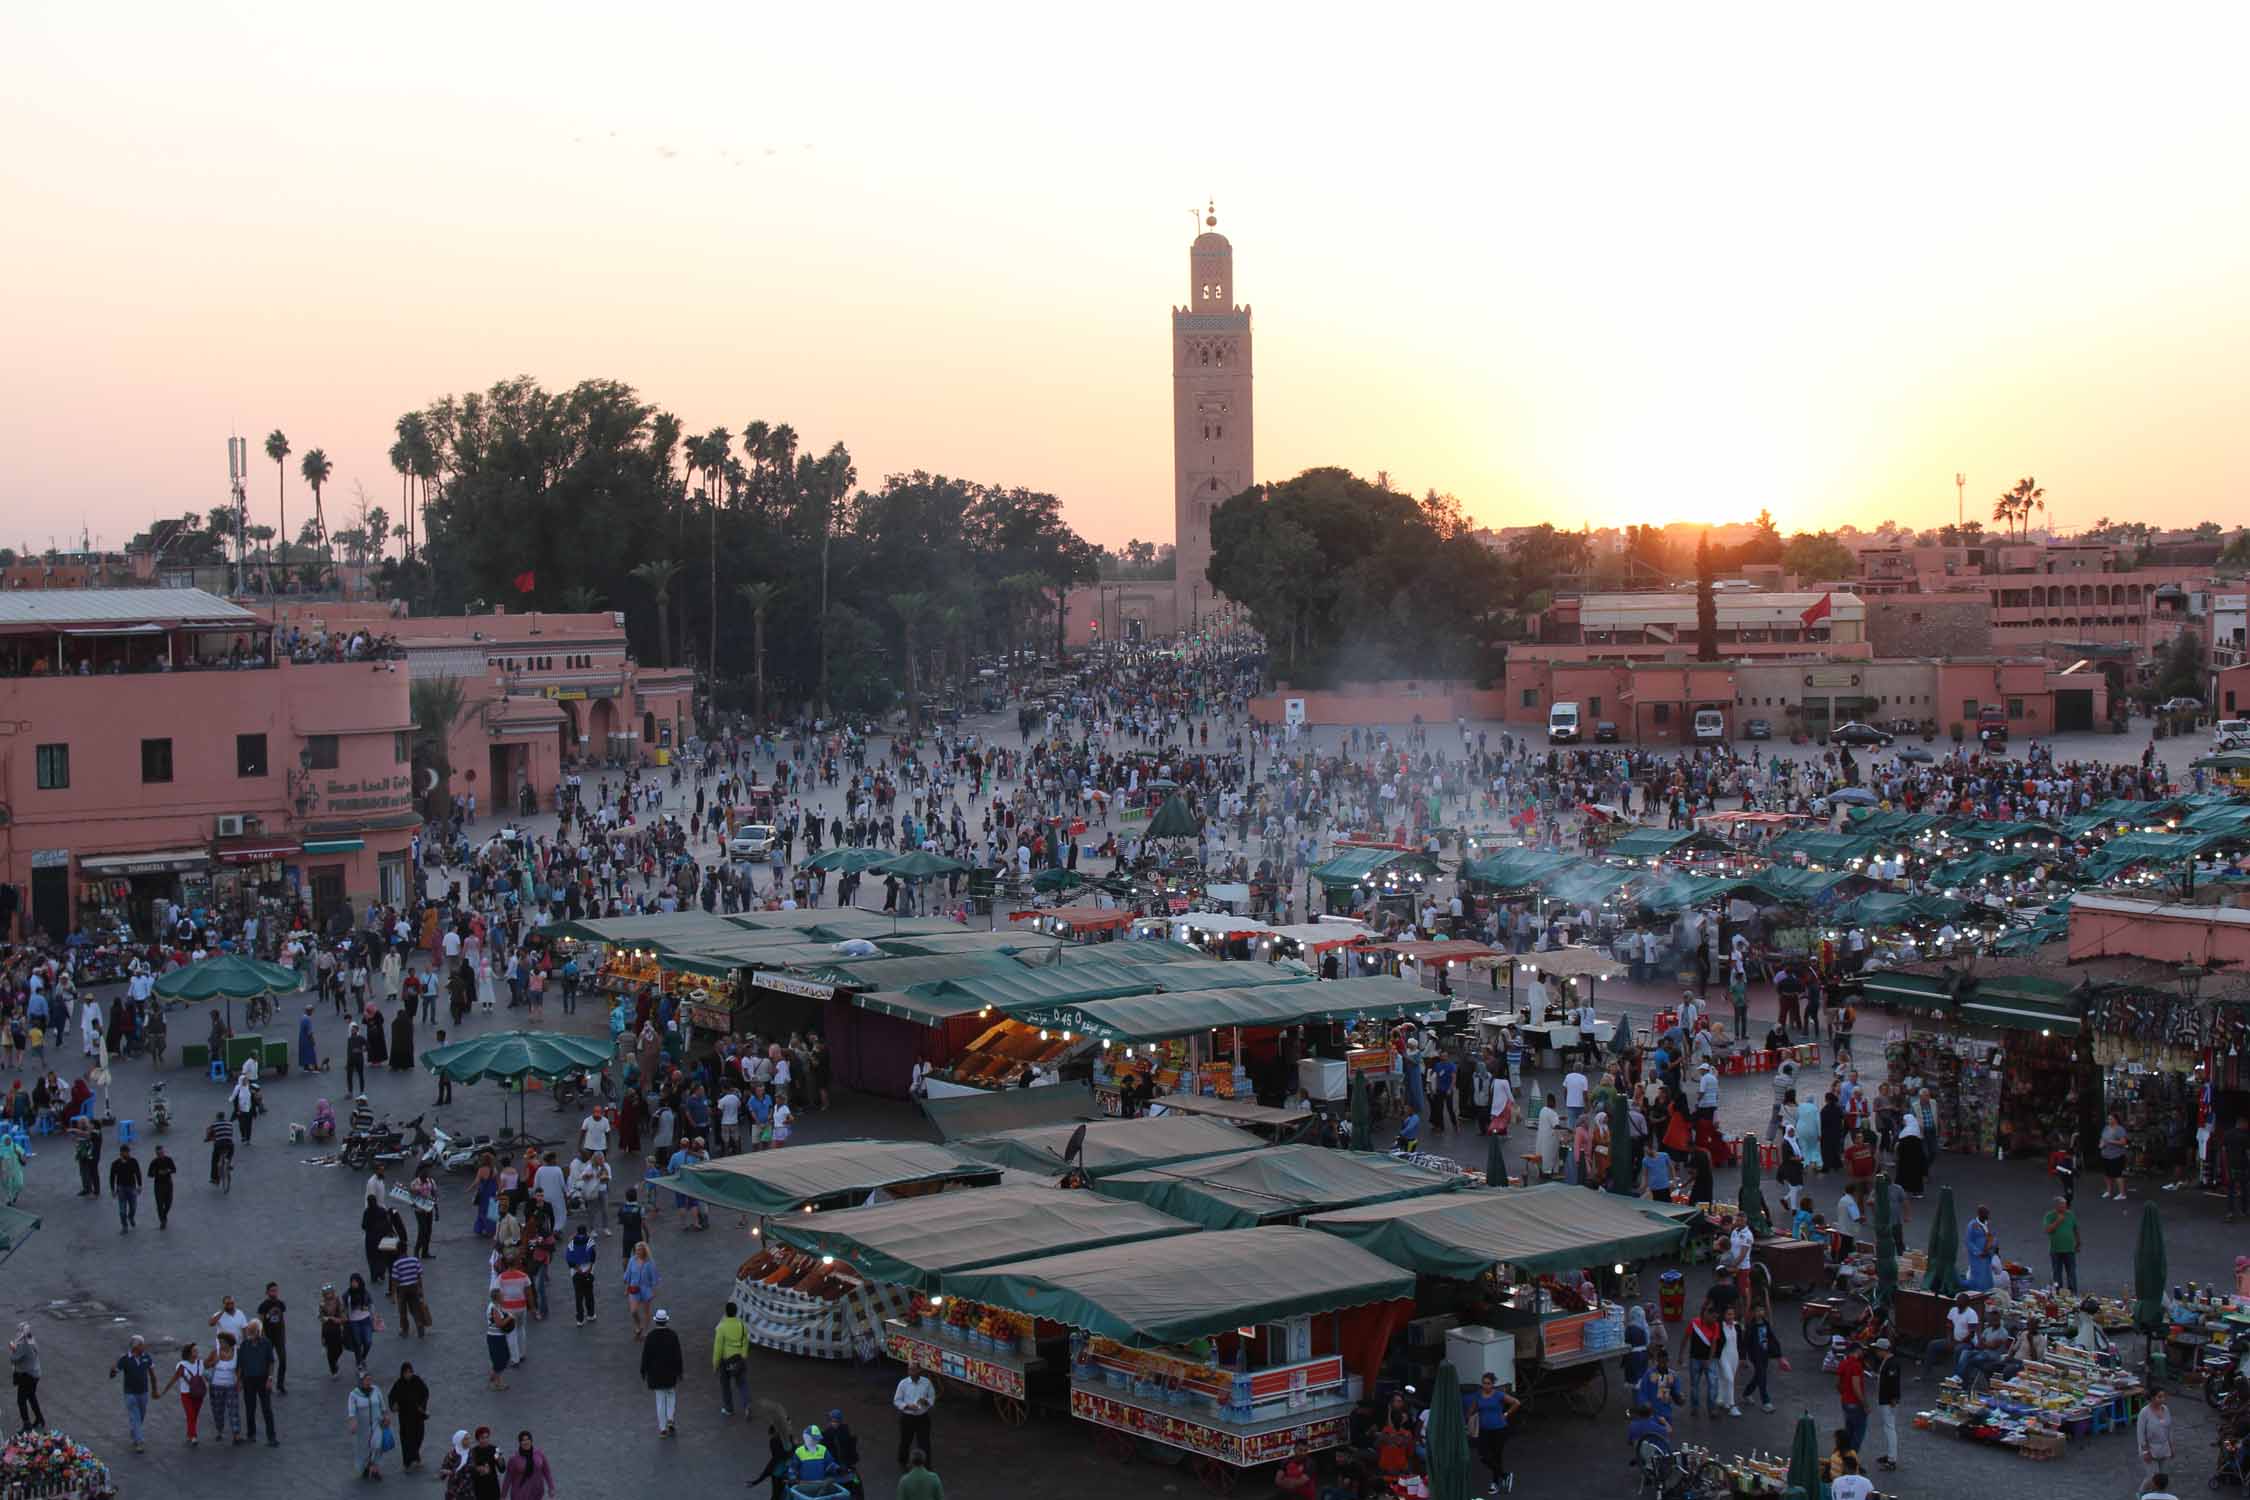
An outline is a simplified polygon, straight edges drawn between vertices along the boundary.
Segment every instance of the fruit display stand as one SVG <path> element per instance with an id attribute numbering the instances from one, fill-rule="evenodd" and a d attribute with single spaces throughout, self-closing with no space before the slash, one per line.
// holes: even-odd
<path id="1" fill-rule="evenodd" d="M 1060 1030 L 1044 1029 L 1004 1017 L 985 1030 L 945 1068 L 931 1073 L 929 1083 L 983 1091 L 1014 1085 L 1027 1067 L 1053 1069 L 1065 1059 L 1090 1045 L 1086 1039 Z"/>
<path id="2" fill-rule="evenodd" d="M 1042 1355 L 1034 1320 L 1025 1315 L 958 1299 L 916 1297 L 909 1316 L 890 1319 L 884 1326 L 887 1354 L 952 1386 L 990 1394 L 995 1413 L 1009 1426 L 1022 1426 L 1029 1416 L 1031 1398 L 1055 1364 Z M 1048 1325 L 1047 1344 L 1060 1347 L 1064 1334 L 1059 1326 Z"/>
<path id="3" fill-rule="evenodd" d="M 1087 1340 L 1071 1373 L 1071 1413 L 1101 1429 L 1096 1443 L 1117 1458 L 1129 1457 L 1136 1440 L 1144 1440 L 1188 1454 L 1207 1487 L 1222 1493 L 1233 1489 L 1237 1470 L 1307 1456 L 1345 1443 L 1352 1403 L 1342 1361 L 1336 1355 L 1236 1372 L 1165 1350 L 1135 1350 L 1104 1339 Z"/>

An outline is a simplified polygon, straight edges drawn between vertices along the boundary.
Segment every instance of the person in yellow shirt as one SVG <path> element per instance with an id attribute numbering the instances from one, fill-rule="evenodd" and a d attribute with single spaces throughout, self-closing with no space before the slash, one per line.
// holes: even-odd
<path id="1" fill-rule="evenodd" d="M 736 1305 L 729 1301 L 714 1330 L 711 1358 L 719 1382 L 722 1415 L 731 1416 L 738 1406 L 747 1412 L 749 1407 L 748 1360 L 750 1341 L 746 1325 L 738 1315 Z"/>

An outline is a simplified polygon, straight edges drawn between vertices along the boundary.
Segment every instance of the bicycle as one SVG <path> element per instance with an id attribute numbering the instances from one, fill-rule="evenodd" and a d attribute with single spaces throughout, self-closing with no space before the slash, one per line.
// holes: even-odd
<path id="1" fill-rule="evenodd" d="M 231 1189 L 234 1172 L 234 1153 L 230 1151 L 221 1156 L 218 1185 L 223 1195 L 231 1194 Z"/>

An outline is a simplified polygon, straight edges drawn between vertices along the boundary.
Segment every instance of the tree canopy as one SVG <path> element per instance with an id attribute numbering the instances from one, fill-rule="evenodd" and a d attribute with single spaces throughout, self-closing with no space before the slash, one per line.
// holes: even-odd
<path id="1" fill-rule="evenodd" d="M 1205 576 L 1213 588 L 1244 607 L 1267 641 L 1278 676 L 1307 687 L 1343 679 L 1397 676 L 1490 678 L 1497 664 L 1497 622 L 1513 597 L 1507 561 L 1475 538 L 1454 502 L 1434 494 L 1420 500 L 1336 468 L 1314 468 L 1282 484 L 1254 487 L 1223 502 L 1211 516 L 1213 555 Z"/>
<path id="2" fill-rule="evenodd" d="M 829 695 L 835 706 L 860 711 L 886 707 L 910 681 L 945 682 L 965 672 L 971 652 L 1041 639 L 1033 620 L 1057 618 L 1055 592 L 1095 577 L 1096 552 L 1065 524 L 1055 495 L 914 471 L 862 491 L 845 445 L 810 452 L 789 425 L 750 421 L 737 439 L 724 429 L 695 435 L 622 382 L 594 380 L 555 392 L 521 376 L 483 391 L 445 397 L 400 419 L 402 468 L 425 503 L 426 544 L 397 580 L 409 594 L 441 610 L 583 608 L 592 600 L 625 611 L 634 649 L 646 662 L 695 663 L 713 674 L 724 702 L 748 706 L 754 694 L 756 617 L 763 599 L 766 697 L 775 706 L 805 702 L 819 690 L 824 595 Z M 891 605 L 901 591 L 927 593 L 930 608 L 907 623 Z M 1044 613 L 1033 610 L 1033 591 L 1046 594 Z M 911 674 L 903 656 L 921 652 Z"/>

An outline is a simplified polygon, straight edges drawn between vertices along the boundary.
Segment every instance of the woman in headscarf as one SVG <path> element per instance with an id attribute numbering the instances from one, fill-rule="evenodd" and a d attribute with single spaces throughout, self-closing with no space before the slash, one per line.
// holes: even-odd
<path id="1" fill-rule="evenodd" d="M 0 1137 L 0 1203 L 11 1205 L 15 1203 L 24 1185 L 23 1161 L 24 1157 L 23 1149 L 14 1134 Z"/>
<path id="2" fill-rule="evenodd" d="M 449 1449 L 441 1461 L 438 1473 L 443 1500 L 469 1500 L 473 1493 L 469 1480 L 470 1435 L 468 1430 L 460 1429 L 453 1434 Z"/>
<path id="3" fill-rule="evenodd" d="M 1911 1106 L 1900 1114 L 1896 1152 L 1899 1187 L 1916 1199 L 1923 1197 L 1927 1164 L 1919 1114 Z"/>
<path id="4" fill-rule="evenodd" d="M 394 1071 L 408 1071 L 414 1067 L 415 1041 L 414 1015 L 412 1005 L 402 1007 L 392 1021 L 391 1028 L 389 1068 Z"/>

